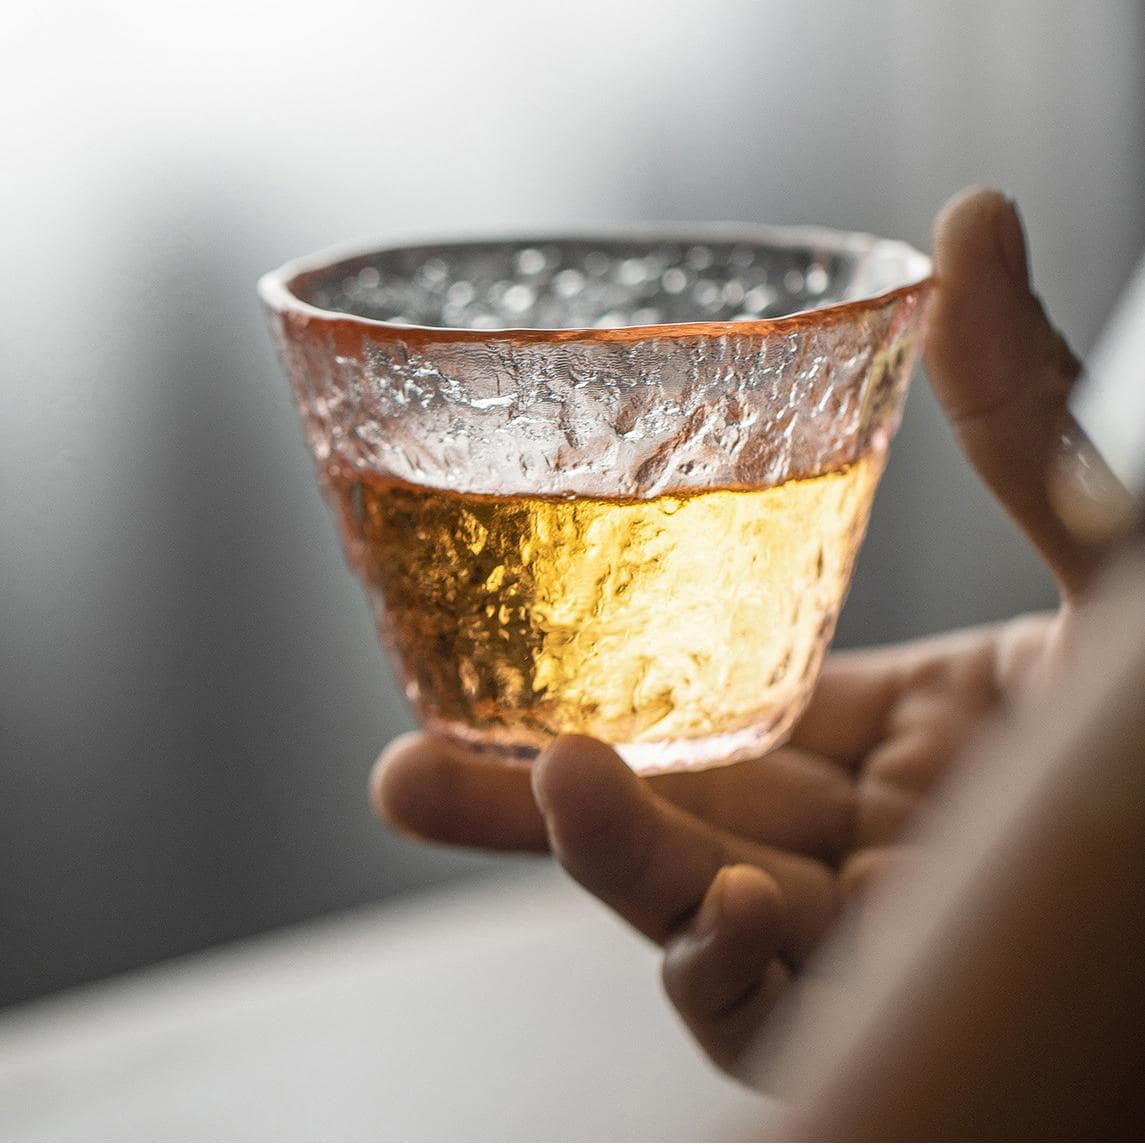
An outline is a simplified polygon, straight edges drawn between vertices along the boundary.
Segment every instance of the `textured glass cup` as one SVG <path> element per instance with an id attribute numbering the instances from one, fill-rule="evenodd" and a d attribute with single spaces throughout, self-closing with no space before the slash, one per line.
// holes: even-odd
<path id="1" fill-rule="evenodd" d="M 265 276 L 259 283 L 328 500 L 339 516 L 347 556 L 367 589 L 379 631 L 397 660 L 408 698 L 426 729 L 508 763 L 525 763 L 560 732 L 583 732 L 610 742 L 641 772 L 712 766 L 763 752 L 783 740 L 807 702 L 842 604 L 919 346 L 930 289 L 928 259 L 902 243 L 817 229 L 690 227 L 575 237 L 427 245 L 303 259 Z"/>

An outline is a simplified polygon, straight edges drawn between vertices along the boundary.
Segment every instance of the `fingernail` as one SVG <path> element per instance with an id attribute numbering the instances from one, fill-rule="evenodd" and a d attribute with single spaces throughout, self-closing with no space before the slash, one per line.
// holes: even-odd
<path id="1" fill-rule="evenodd" d="M 1006 196 L 1007 209 L 998 213 L 996 220 L 996 234 L 1002 260 L 1014 283 L 1024 290 L 1029 288 L 1029 271 L 1026 245 L 1023 228 L 1017 205 L 1014 199 Z"/>

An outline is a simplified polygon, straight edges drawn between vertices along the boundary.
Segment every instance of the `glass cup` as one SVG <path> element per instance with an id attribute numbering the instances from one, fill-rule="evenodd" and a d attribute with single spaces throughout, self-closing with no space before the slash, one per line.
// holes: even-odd
<path id="1" fill-rule="evenodd" d="M 639 772 L 702 768 L 760 754 L 782 741 L 807 703 L 845 595 L 920 343 L 931 286 L 927 257 L 898 242 L 819 229 L 693 226 L 526 240 L 441 243 L 308 258 L 264 276 L 259 287 L 347 555 L 367 590 L 379 632 L 396 659 L 409 700 L 426 730 L 507 763 L 525 764 L 562 731 L 605 739 Z"/>

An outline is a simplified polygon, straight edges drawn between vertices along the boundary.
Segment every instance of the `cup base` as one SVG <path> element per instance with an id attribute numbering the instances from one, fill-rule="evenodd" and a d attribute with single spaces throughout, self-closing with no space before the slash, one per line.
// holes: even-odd
<path id="1" fill-rule="evenodd" d="M 759 757 L 780 746 L 785 740 L 799 714 L 798 709 L 779 718 L 732 731 L 685 739 L 652 740 L 634 743 L 612 744 L 614 749 L 635 773 L 642 775 L 703 770 Z M 488 734 L 464 725 L 432 721 L 426 725 L 426 731 L 454 743 L 468 753 L 490 763 L 509 767 L 528 768 L 544 748 L 540 745 L 491 740 Z"/>

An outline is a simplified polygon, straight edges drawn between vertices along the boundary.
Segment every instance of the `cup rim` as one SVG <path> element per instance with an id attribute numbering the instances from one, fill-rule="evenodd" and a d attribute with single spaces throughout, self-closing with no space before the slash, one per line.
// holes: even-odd
<path id="1" fill-rule="evenodd" d="M 304 327 L 312 323 L 376 331 L 407 342 L 631 342 L 650 338 L 717 337 L 727 335 L 760 335 L 792 331 L 808 325 L 832 325 L 933 286 L 932 259 L 906 242 L 859 231 L 845 231 L 827 227 L 724 223 L 656 223 L 594 225 L 562 231 L 518 234 L 480 233 L 459 237 L 396 242 L 360 241 L 333 245 L 286 262 L 259 277 L 257 290 L 266 309 Z M 305 300 L 297 291 L 306 280 L 345 264 L 350 265 L 381 254 L 455 246 L 507 244 L 525 248 L 570 241 L 613 242 L 620 240 L 684 243 L 737 241 L 790 248 L 816 247 L 832 253 L 869 253 L 879 248 L 898 254 L 904 262 L 904 282 L 886 290 L 764 319 L 700 321 L 597 327 L 502 327 L 482 328 L 396 323 L 324 307 Z"/>

